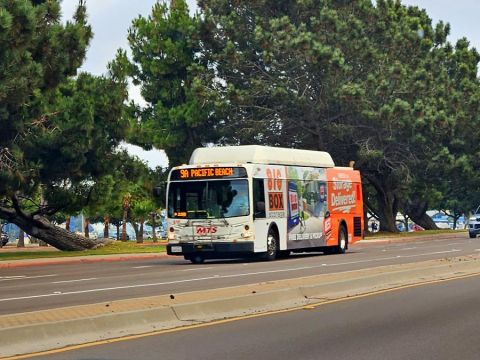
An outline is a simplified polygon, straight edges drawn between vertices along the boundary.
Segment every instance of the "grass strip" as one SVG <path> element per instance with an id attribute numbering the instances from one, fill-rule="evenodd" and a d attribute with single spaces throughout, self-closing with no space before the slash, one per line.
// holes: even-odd
<path id="1" fill-rule="evenodd" d="M 127 242 L 115 241 L 103 247 L 94 250 L 74 251 L 61 251 L 51 248 L 53 250 L 35 250 L 23 249 L 13 250 L 6 248 L 4 253 L 0 249 L 0 261 L 18 260 L 25 259 L 50 258 L 85 256 L 104 255 L 125 254 L 158 253 L 165 252 L 165 246 L 152 243 L 142 244 L 138 244 L 134 242 Z"/>
<path id="2" fill-rule="evenodd" d="M 373 233 L 369 232 L 366 234 L 365 239 L 386 238 L 406 238 L 411 237 L 428 236 L 442 234 L 455 234 L 459 233 L 466 232 L 466 230 L 459 230 L 443 229 L 441 230 L 428 230 L 408 232 L 400 232 L 396 233 L 386 232 L 381 231 Z"/>

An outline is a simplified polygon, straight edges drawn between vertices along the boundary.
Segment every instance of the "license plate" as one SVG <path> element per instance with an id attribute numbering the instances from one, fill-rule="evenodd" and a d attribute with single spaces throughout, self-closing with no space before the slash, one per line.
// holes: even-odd
<path id="1" fill-rule="evenodd" d="M 182 251 L 182 247 L 180 246 L 172 246 L 171 248 L 171 252 L 174 253 L 181 253 Z"/>

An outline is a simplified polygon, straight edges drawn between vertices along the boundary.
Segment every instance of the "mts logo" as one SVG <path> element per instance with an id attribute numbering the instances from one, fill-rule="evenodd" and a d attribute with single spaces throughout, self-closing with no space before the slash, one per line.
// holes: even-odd
<path id="1" fill-rule="evenodd" d="M 210 227 L 203 227 L 199 226 L 201 227 L 196 227 L 196 233 L 200 235 L 211 234 L 215 234 L 217 231 L 217 227 L 212 226 Z"/>

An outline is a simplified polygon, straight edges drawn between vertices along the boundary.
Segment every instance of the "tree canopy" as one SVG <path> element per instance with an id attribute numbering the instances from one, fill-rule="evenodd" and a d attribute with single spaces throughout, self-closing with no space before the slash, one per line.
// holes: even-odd
<path id="1" fill-rule="evenodd" d="M 395 231 L 396 211 L 403 210 L 424 227 L 435 227 L 425 213 L 428 206 L 450 206 L 448 202 L 477 181 L 472 172 L 476 159 L 476 130 L 469 132 L 470 127 L 478 128 L 479 87 L 477 75 L 479 55 L 463 38 L 453 45 L 446 41 L 451 27 L 443 22 L 433 25 L 426 11 L 392 0 L 369 1 L 315 0 L 259 1 L 199 0 L 200 13 L 190 17 L 184 1 L 172 1 L 170 5 L 156 5 L 148 19 L 141 17 L 134 21 L 129 37 L 132 54 L 133 78 L 140 84 L 148 105 L 140 114 L 139 122 L 144 129 L 156 129 L 154 144 L 170 148 L 175 154 L 173 165 L 187 160 L 192 146 L 210 142 L 220 144 L 258 144 L 328 150 L 339 165 L 346 165 L 351 159 L 362 173 L 366 186 L 366 204 L 380 221 L 383 230 Z M 475 195 L 463 201 L 463 211 L 473 206 Z M 191 116 L 185 116 L 184 108 L 195 109 Z"/>
<path id="2" fill-rule="evenodd" d="M 92 32 L 86 21 L 86 10 L 84 2 L 80 1 L 73 20 L 62 24 L 60 20 L 60 1 L 47 1 L 1 0 L 0 5 L 0 128 L 0 217 L 18 225 L 27 232 L 61 249 L 72 250 L 93 247 L 95 243 L 52 226 L 46 218 L 58 211 L 77 211 L 88 204 L 97 187 L 105 186 L 105 177 L 119 163 L 116 147 L 124 139 L 127 128 L 124 103 L 127 98 L 126 83 L 111 76 L 94 76 L 84 73 L 77 75 L 77 70 L 83 61 Z"/>

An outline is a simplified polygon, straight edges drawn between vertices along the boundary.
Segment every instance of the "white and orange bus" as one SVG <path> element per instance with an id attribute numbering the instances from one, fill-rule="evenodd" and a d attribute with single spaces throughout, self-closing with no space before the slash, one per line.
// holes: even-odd
<path id="1" fill-rule="evenodd" d="M 247 257 L 257 255 L 269 260 L 294 252 L 320 251 L 326 253 L 344 253 L 348 246 L 363 238 L 364 230 L 361 178 L 358 171 L 345 167 L 335 167 L 331 156 L 326 152 L 249 145 L 241 146 L 198 148 L 193 152 L 189 164 L 173 168 L 169 174 L 167 188 L 168 254 L 183 256 L 194 263 L 201 263 L 206 259 Z"/>

